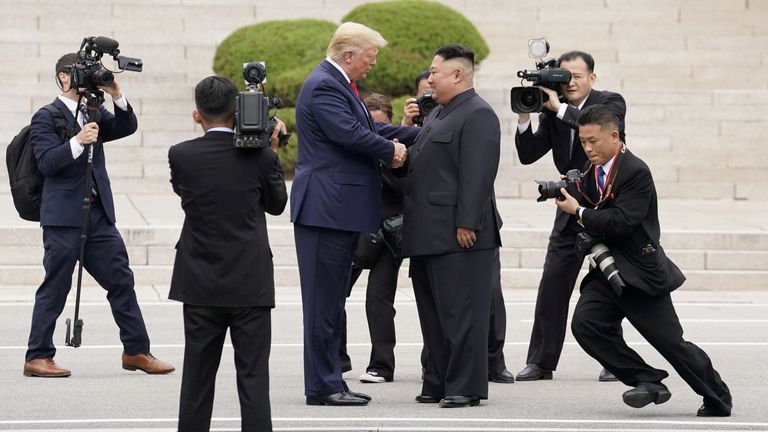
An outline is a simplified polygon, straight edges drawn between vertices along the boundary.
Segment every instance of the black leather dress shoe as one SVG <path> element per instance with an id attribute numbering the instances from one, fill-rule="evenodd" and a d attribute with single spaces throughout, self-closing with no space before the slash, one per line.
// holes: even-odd
<path id="1" fill-rule="evenodd" d="M 623 401 L 628 405 L 635 408 L 641 408 L 653 402 L 658 405 L 667 401 L 671 398 L 671 394 L 666 386 L 663 383 L 641 382 L 634 388 L 623 393 Z"/>
<path id="2" fill-rule="evenodd" d="M 478 406 L 480 402 L 480 398 L 476 396 L 447 396 L 441 400 L 440 399 L 439 406 L 442 408 L 460 408 L 465 407 Z"/>
<path id="3" fill-rule="evenodd" d="M 606 369 L 604 368 L 603 368 L 599 375 L 598 381 L 601 382 L 614 382 L 619 381 L 617 377 L 612 373 Z"/>
<path id="4" fill-rule="evenodd" d="M 419 394 L 415 399 L 417 402 L 422 403 L 439 403 L 441 399 L 440 397 L 432 396 L 433 395 Z"/>
<path id="5" fill-rule="evenodd" d="M 497 373 L 490 373 L 489 371 L 489 376 L 488 380 L 491 382 L 500 383 L 514 383 L 515 379 L 513 374 L 505 368 Z"/>
<path id="6" fill-rule="evenodd" d="M 363 399 L 367 401 L 371 401 L 371 397 L 368 395 L 363 393 L 351 391 L 352 390 L 348 390 L 346 393 L 353 397 Z"/>
<path id="7" fill-rule="evenodd" d="M 697 416 L 702 417 L 727 417 L 731 415 L 730 411 L 725 411 L 718 409 L 708 407 L 704 403 L 697 412 Z"/>
<path id="8" fill-rule="evenodd" d="M 347 392 L 342 392 L 323 396 L 306 396 L 306 405 L 339 406 L 352 406 L 367 405 L 369 400 L 353 396 Z"/>
<path id="9" fill-rule="evenodd" d="M 516 379 L 520 381 L 551 380 L 553 376 L 552 371 L 542 368 L 535 364 L 529 362 L 524 369 L 517 374 Z"/>

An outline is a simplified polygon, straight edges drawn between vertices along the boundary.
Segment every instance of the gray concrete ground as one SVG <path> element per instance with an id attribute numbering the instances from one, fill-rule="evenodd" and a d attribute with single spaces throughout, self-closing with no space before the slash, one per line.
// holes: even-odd
<path id="1" fill-rule="evenodd" d="M 663 405 L 634 409 L 622 404 L 621 393 L 627 389 L 622 383 L 598 383 L 599 365 L 586 355 L 568 334 L 560 366 L 553 381 L 490 385 L 490 397 L 477 408 L 450 410 L 415 403 L 413 398 L 420 392 L 419 353 L 422 345 L 412 291 L 403 288 L 397 293 L 397 366 L 394 383 L 363 384 L 356 381 L 368 362 L 369 342 L 363 302 L 364 290 L 354 290 L 349 302 L 349 346 L 354 370 L 344 375 L 352 389 L 368 393 L 374 398 L 369 406 L 352 408 L 312 407 L 304 405 L 302 371 L 302 341 L 300 294 L 296 287 L 280 287 L 277 291 L 278 304 L 273 313 L 273 343 L 270 370 L 272 411 L 275 430 L 394 431 L 417 430 L 465 431 L 520 431 L 543 430 L 573 431 L 684 430 L 768 430 L 766 354 L 768 350 L 768 292 L 678 290 L 673 296 L 688 339 L 698 344 L 707 352 L 733 392 L 735 407 L 731 418 L 701 419 L 694 414 L 702 402 L 656 352 L 625 322 L 626 339 L 649 363 L 669 370 L 672 399 Z M 178 370 L 169 376 L 149 376 L 120 369 L 121 349 L 114 324 L 100 290 L 91 287 L 84 292 L 82 314 L 84 319 L 83 346 L 77 349 L 63 347 L 64 331 L 63 320 L 74 312 L 71 301 L 61 318 L 54 338 L 59 345 L 58 363 L 73 370 L 73 376 L 65 379 L 27 378 L 21 375 L 34 287 L 0 287 L 0 430 L 175 430 L 183 353 L 181 305 L 165 300 L 167 287 L 136 287 L 153 342 L 153 354 L 176 365 Z M 535 300 L 535 290 L 505 290 L 508 315 L 506 354 L 508 368 L 515 372 L 523 366 Z M 238 406 L 231 346 L 225 347 L 217 384 L 212 430 L 239 430 Z"/>

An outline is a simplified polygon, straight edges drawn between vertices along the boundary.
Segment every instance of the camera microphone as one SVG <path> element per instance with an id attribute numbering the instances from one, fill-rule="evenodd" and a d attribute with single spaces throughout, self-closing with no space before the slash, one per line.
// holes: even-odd
<path id="1" fill-rule="evenodd" d="M 90 41 L 95 45 L 102 49 L 106 52 L 113 52 L 119 47 L 119 42 L 113 39 L 107 37 L 101 36 L 93 37 Z"/>

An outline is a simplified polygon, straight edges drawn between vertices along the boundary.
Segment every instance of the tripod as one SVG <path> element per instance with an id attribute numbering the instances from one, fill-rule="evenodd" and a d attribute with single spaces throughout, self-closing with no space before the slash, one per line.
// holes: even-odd
<path id="1" fill-rule="evenodd" d="M 83 264 L 89 226 L 89 216 L 91 203 L 92 187 L 93 144 L 83 144 L 86 155 L 86 163 L 82 207 L 81 230 L 76 293 L 74 317 L 74 329 L 72 329 L 72 319 L 66 318 L 66 331 L 65 344 L 76 348 L 80 346 L 82 341 L 83 319 L 79 319 Z M 104 101 L 103 92 L 99 90 L 80 93 L 79 105 L 84 98 L 87 109 L 88 115 L 87 123 L 99 123 L 101 119 L 99 108 Z M 75 122 L 77 122 L 78 109 L 76 113 Z"/>

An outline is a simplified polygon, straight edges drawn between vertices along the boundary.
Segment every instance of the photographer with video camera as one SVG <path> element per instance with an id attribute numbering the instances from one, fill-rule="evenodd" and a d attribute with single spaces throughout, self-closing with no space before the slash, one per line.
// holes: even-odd
<path id="1" fill-rule="evenodd" d="M 581 295 L 575 308 L 572 323 L 573 335 L 584 350 L 626 385 L 634 387 L 623 394 L 624 403 L 637 409 L 651 403 L 662 404 L 672 395 L 661 381 L 668 376 L 668 372 L 649 366 L 624 340 L 620 327 L 621 319 L 626 318 L 638 331 L 673 367 L 695 392 L 704 397 L 704 403 L 697 412 L 697 416 L 729 416 L 732 408 L 731 395 L 706 353 L 697 346 L 683 339 L 683 330 L 669 294 L 685 282 L 685 277 L 674 263 L 668 258 L 659 242 L 660 232 L 655 186 L 648 166 L 628 150 L 620 137 L 620 120 L 607 105 L 597 104 L 583 109 L 578 119 L 580 141 L 590 163 L 578 194 L 574 197 L 564 187 L 560 191 L 563 197 L 555 201 L 559 210 L 580 219 L 586 233 L 601 240 L 614 257 L 616 269 L 625 283 L 620 291 L 603 269 L 592 266 L 581 285 Z"/>
<path id="2" fill-rule="evenodd" d="M 269 363 L 271 332 L 271 309 L 275 307 L 272 253 L 269 246 L 265 214 L 280 215 L 287 204 L 287 192 L 277 151 L 280 133 L 285 133 L 285 124 L 278 119 L 269 139 L 271 146 L 243 148 L 233 146 L 235 131 L 235 101 L 238 94 L 236 86 L 226 78 L 211 76 L 200 81 L 195 88 L 195 110 L 192 117 L 204 130 L 204 136 L 172 146 L 168 153 L 173 191 L 180 196 L 185 219 L 177 247 L 169 298 L 183 303 L 185 345 L 179 416 L 179 432 L 206 431 L 210 428 L 216 375 L 226 334 L 229 328 L 234 352 L 243 431 L 272 431 L 269 395 Z"/>
<path id="3" fill-rule="evenodd" d="M 431 111 L 437 105 L 432 97 L 432 93 L 427 80 L 429 76 L 429 71 L 423 71 L 415 78 L 416 97 L 407 99 L 405 105 L 401 125 L 414 126 L 422 126 L 424 121 Z"/>
<path id="4" fill-rule="evenodd" d="M 78 261 L 107 293 L 107 298 L 123 344 L 122 367 L 128 370 L 141 370 L 149 374 L 163 374 L 172 372 L 174 367 L 155 358 L 150 352 L 150 342 L 134 288 L 134 280 L 124 242 L 117 228 L 111 187 L 105 163 L 104 143 L 131 135 L 137 130 L 137 119 L 120 86 L 110 71 L 105 70 L 99 59 L 104 52 L 117 52 L 117 42 L 107 38 L 85 38 L 81 52 L 62 55 L 55 65 L 56 80 L 62 92 L 52 104 L 63 115 L 68 133 L 62 141 L 58 132 L 56 114 L 47 109 L 41 109 L 33 116 L 30 128 L 31 142 L 38 167 L 44 179 L 39 220 L 43 230 L 45 278 L 36 293 L 24 372 L 25 376 L 48 377 L 69 377 L 72 371 L 57 366 L 53 359 L 56 353 L 52 339 L 57 319 L 62 312 L 72 284 L 73 269 Z M 101 106 L 103 92 L 110 94 L 115 106 L 114 115 Z M 84 94 L 100 96 L 90 100 L 90 106 L 78 105 Z M 90 164 L 90 179 L 85 175 Z M 79 346 L 79 335 L 76 327 L 76 339 Z M 100 48 L 96 42 L 109 46 Z M 126 68 L 121 59 L 121 70 Z"/>
<path id="5" fill-rule="evenodd" d="M 596 104 L 604 104 L 618 116 L 620 136 L 624 141 L 624 118 L 626 107 L 623 97 L 619 94 L 607 91 L 597 91 L 592 88 L 597 78 L 594 72 L 594 60 L 590 54 L 580 51 L 570 51 L 561 55 L 556 64 L 571 76 L 567 83 L 549 86 L 559 89 L 563 96 L 562 101 L 556 91 L 542 85 L 538 87 L 546 95 L 539 121 L 538 129 L 534 132 L 530 120 L 530 112 L 519 112 L 518 128 L 515 138 L 518 157 L 522 164 L 533 164 L 551 150 L 554 163 L 560 173 L 565 174 L 568 170 L 582 168 L 587 159 L 580 145 L 576 119 L 583 108 Z M 550 236 L 541 280 L 539 285 L 532 332 L 527 357 L 527 366 L 516 375 L 517 381 L 529 381 L 552 378 L 552 373 L 556 368 L 562 351 L 566 328 L 569 301 L 583 261 L 572 252 L 576 236 L 582 229 L 573 218 L 559 210 L 555 214 L 554 226 Z M 616 379 L 604 370 L 599 377 L 599 381 L 612 381 Z M 532 55 L 539 58 L 546 54 L 547 49 Z M 529 44 L 539 41 L 534 39 Z"/>

